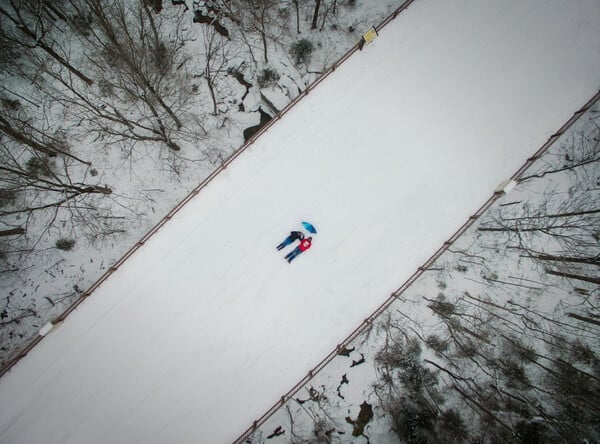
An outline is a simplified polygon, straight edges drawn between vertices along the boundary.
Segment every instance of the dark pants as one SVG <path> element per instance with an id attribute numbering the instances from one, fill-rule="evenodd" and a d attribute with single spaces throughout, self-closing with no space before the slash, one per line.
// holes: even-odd
<path id="1" fill-rule="evenodd" d="M 293 242 L 293 240 L 290 235 L 284 241 L 277 246 L 277 250 L 281 250 L 282 249 Z"/>
<path id="2" fill-rule="evenodd" d="M 286 255 L 285 258 L 290 264 L 294 258 L 295 259 L 298 255 L 302 253 L 302 252 L 299 247 L 296 247 L 296 248 Z"/>

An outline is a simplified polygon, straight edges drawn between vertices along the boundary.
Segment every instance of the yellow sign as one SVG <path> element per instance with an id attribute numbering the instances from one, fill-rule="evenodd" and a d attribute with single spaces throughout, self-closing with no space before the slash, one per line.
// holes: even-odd
<path id="1" fill-rule="evenodd" d="M 368 44 L 372 42 L 378 34 L 374 27 L 372 27 L 365 33 L 364 33 L 362 37 L 366 44 L 367 43 Z"/>

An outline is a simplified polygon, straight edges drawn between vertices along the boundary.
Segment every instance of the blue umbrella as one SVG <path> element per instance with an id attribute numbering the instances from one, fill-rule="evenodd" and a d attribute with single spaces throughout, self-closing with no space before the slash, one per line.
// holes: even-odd
<path id="1" fill-rule="evenodd" d="M 305 229 L 311 233 L 316 234 L 317 232 L 316 228 L 310 223 L 303 221 L 302 224 L 303 225 Z"/>

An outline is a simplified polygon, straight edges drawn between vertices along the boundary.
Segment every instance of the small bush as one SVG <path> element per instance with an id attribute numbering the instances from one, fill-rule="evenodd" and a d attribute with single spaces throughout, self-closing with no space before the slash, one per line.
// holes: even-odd
<path id="1" fill-rule="evenodd" d="M 454 304 L 445 301 L 445 296 L 440 293 L 435 301 L 434 301 L 427 306 L 441 317 L 444 318 L 450 318 L 454 314 L 456 310 L 456 306 Z"/>
<path id="2" fill-rule="evenodd" d="M 3 106 L 8 110 L 14 111 L 18 111 L 21 107 L 20 101 L 16 100 L 3 98 L 1 99 L 0 99 Z"/>
<path id="3" fill-rule="evenodd" d="M 7 38 L 0 36 L 0 65 L 5 66 L 14 63 L 20 55 L 20 51 L 17 49 L 17 45 L 13 42 Z"/>
<path id="4" fill-rule="evenodd" d="M 8 189 L 0 189 L 0 208 L 7 206 L 11 204 L 15 201 L 17 194 L 18 193 L 14 190 Z"/>
<path id="5" fill-rule="evenodd" d="M 599 360 L 594 351 L 589 348 L 589 346 L 583 343 L 579 340 L 575 340 L 575 341 L 571 343 L 571 347 L 567 350 L 570 350 L 569 356 L 571 360 L 575 362 L 580 363 L 587 365 L 596 365 L 600 364 Z"/>
<path id="6" fill-rule="evenodd" d="M 170 66 L 170 57 L 169 51 L 167 47 L 163 42 L 159 42 L 157 46 L 152 49 L 152 53 L 154 61 L 155 66 L 161 74 L 166 74 Z"/>
<path id="7" fill-rule="evenodd" d="M 434 442 L 435 418 L 435 414 L 426 404 L 421 398 L 411 399 L 410 400 L 404 397 L 398 397 L 390 400 L 385 407 L 386 412 L 390 415 L 392 422 L 392 429 L 403 442 L 410 443 L 425 443 Z"/>
<path id="8" fill-rule="evenodd" d="M 68 136 L 66 132 L 59 130 L 54 133 L 51 143 L 47 143 L 49 147 L 57 151 L 66 153 L 70 151 L 71 149 L 70 145 L 68 141 Z"/>
<path id="9" fill-rule="evenodd" d="M 437 352 L 444 352 L 448 350 L 449 345 L 448 341 L 444 340 L 436 335 L 429 335 L 425 340 L 426 345 L 432 349 Z"/>
<path id="10" fill-rule="evenodd" d="M 114 88 L 112 84 L 108 81 L 105 79 L 100 79 L 97 84 L 100 94 L 104 96 L 114 96 Z"/>
<path id="11" fill-rule="evenodd" d="M 520 421 L 515 428 L 516 436 L 515 443 L 532 444 L 541 444 L 551 442 L 556 442 L 558 437 L 554 436 L 552 432 L 545 424 L 538 422 Z"/>
<path id="12" fill-rule="evenodd" d="M 412 340 L 405 343 L 406 344 L 400 342 L 390 343 L 376 353 L 375 360 L 378 365 L 388 368 L 399 369 L 405 369 L 412 366 L 417 365 L 420 358 L 421 348 L 418 341 Z"/>
<path id="13" fill-rule="evenodd" d="M 90 175 L 93 177 L 97 176 L 98 174 L 97 170 L 95 169 L 91 169 L 90 171 Z"/>
<path id="14" fill-rule="evenodd" d="M 482 272 L 481 274 L 484 280 L 497 280 L 499 276 L 498 275 L 496 272 Z"/>
<path id="15" fill-rule="evenodd" d="M 309 63 L 311 55 L 314 49 L 314 45 L 309 40 L 304 38 L 292 44 L 290 51 L 290 53 L 296 65 L 307 64 Z"/>
<path id="16" fill-rule="evenodd" d="M 469 437 L 467 428 L 459 412 L 455 410 L 451 409 L 441 414 L 437 425 L 439 431 L 438 438 L 442 438 L 441 441 L 447 443 L 461 443 L 468 442 L 468 437 Z"/>
<path id="17" fill-rule="evenodd" d="M 75 240 L 66 238 L 62 238 L 58 240 L 57 240 L 55 244 L 56 248 L 60 250 L 67 251 L 68 251 L 72 250 L 75 244 Z"/>
<path id="18" fill-rule="evenodd" d="M 507 387 L 511 388 L 522 389 L 526 389 L 530 383 L 529 379 L 526 374 L 525 368 L 517 362 L 510 360 L 503 365 L 500 369 L 502 373 L 506 379 L 506 383 Z"/>
<path id="19" fill-rule="evenodd" d="M 331 433 L 336 430 L 327 420 L 322 418 L 316 417 L 314 422 L 313 429 L 313 436 L 310 442 L 317 444 L 327 444 L 332 442 L 330 437 Z"/>
<path id="20" fill-rule="evenodd" d="M 280 78 L 280 76 L 278 72 L 271 68 L 264 68 L 260 73 L 257 79 L 258 85 L 262 88 L 264 88 L 275 85 Z"/>
<path id="21" fill-rule="evenodd" d="M 47 177 L 51 175 L 54 166 L 54 162 L 47 156 L 34 156 L 27 160 L 26 165 L 25 165 L 28 172 L 32 175 L 38 177 L 45 176 Z"/>
<path id="22" fill-rule="evenodd" d="M 510 340 L 504 340 L 504 355 L 509 356 L 514 356 L 517 361 L 522 362 L 533 362 L 537 361 L 537 353 L 532 347 L 525 344 L 517 337 L 511 337 Z"/>
<path id="23" fill-rule="evenodd" d="M 467 358 L 471 358 L 477 355 L 477 348 L 473 343 L 469 342 L 465 342 L 465 343 L 458 345 L 458 349 L 456 355 L 458 357 Z"/>
<path id="24" fill-rule="evenodd" d="M 91 31 L 92 19 L 91 14 L 76 14 L 71 17 L 70 24 L 73 30 L 78 34 L 87 37 L 91 35 Z"/>

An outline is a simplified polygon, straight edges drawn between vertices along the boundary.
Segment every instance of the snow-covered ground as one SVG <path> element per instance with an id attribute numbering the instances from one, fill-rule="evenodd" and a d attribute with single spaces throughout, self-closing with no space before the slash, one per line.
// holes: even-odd
<path id="1" fill-rule="evenodd" d="M 583 279 L 597 275 L 597 264 L 587 267 L 549 266 L 547 261 L 534 259 L 526 253 L 578 251 L 580 257 L 595 257 L 599 247 L 593 230 L 600 226 L 594 211 L 600 202 L 597 180 L 600 148 L 598 122 L 600 105 L 597 94 L 591 109 L 569 121 L 569 126 L 517 180 L 518 184 L 503 195 L 455 241 L 409 285 L 397 294 L 377 317 L 363 324 L 358 335 L 353 332 L 324 364 L 314 364 L 320 371 L 277 401 L 277 410 L 267 412 L 236 443 L 365 443 L 426 442 L 430 443 L 501 442 L 596 442 L 599 431 L 593 414 L 588 407 L 595 399 L 593 376 L 600 360 L 600 327 L 587 317 L 596 312 L 599 286 Z M 565 228 L 557 237 L 556 222 L 548 224 L 543 215 L 556 214 L 557 207 L 563 215 L 577 208 L 578 219 L 560 218 Z M 557 270 L 584 278 L 574 280 L 550 274 L 547 270 Z M 515 360 L 515 350 L 534 350 L 535 358 L 522 354 Z M 576 249 L 555 241 L 579 239 Z M 489 423 L 490 417 L 502 418 L 508 428 Z M 484 231 L 500 224 L 508 231 Z M 583 379 L 572 376 L 576 368 Z M 544 230 L 535 230 L 543 219 Z M 466 397 L 455 384 L 460 381 Z M 514 222 L 521 215 L 523 225 Z M 417 350 L 411 360 L 409 350 Z M 520 401 L 511 405 L 508 399 Z"/>
<path id="2" fill-rule="evenodd" d="M 345 63 L 211 183 L 62 324 L 0 380 L 0 442 L 227 442 L 233 440 L 395 289 L 533 152 L 599 88 L 600 56 L 600 5 L 593 0 L 570 3 L 536 0 L 523 4 L 489 1 L 419 0 L 381 32 L 377 40 Z M 273 247 L 304 219 L 314 222 L 319 230 L 312 248 L 289 266 Z"/>

